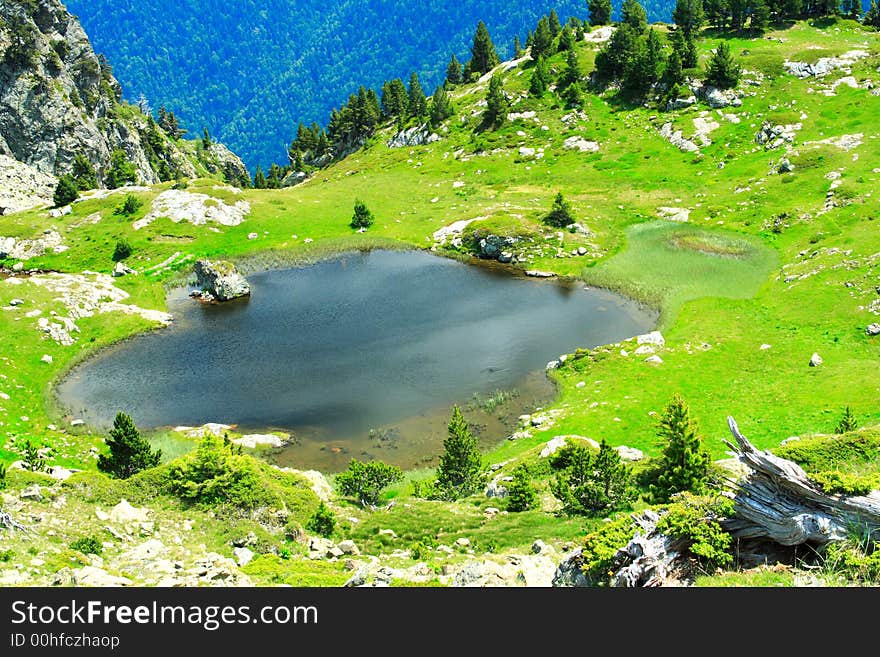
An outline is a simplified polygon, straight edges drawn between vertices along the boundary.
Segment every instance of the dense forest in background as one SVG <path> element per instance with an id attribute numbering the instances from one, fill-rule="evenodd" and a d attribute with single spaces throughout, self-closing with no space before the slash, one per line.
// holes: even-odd
<path id="1" fill-rule="evenodd" d="M 554 7 L 564 23 L 569 16 L 588 17 L 587 1 L 465 0 L 451 4 L 420 0 L 182 0 L 169 9 L 166 0 L 66 0 L 69 10 L 78 15 L 95 48 L 107 56 L 130 101 L 143 95 L 155 111 L 160 105 L 174 111 L 183 128 L 200 135 L 204 128 L 239 154 L 253 171 L 258 163 L 283 162 L 299 121 L 325 125 L 332 108 L 339 107 L 360 84 L 380 88 L 384 80 L 417 72 L 427 93 L 442 81 L 451 52 L 467 62 L 477 20 L 485 20 L 502 59 L 512 56 L 515 34 L 525 43 L 526 31 Z M 649 0 L 644 3 L 650 21 L 669 20 L 675 0 Z M 621 2 L 614 1 L 616 17 Z"/>

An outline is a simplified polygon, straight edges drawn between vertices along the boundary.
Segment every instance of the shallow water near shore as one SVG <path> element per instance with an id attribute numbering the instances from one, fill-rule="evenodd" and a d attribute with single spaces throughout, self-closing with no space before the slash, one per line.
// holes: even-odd
<path id="1" fill-rule="evenodd" d="M 476 267 L 423 252 L 378 251 L 352 253 L 302 268 L 268 271 L 250 276 L 251 299 L 207 306 L 188 298 L 186 288 L 171 292 L 167 305 L 175 320 L 171 327 L 134 338 L 109 349 L 74 369 L 58 386 L 60 401 L 75 415 L 98 427 L 108 427 L 117 411 L 128 412 L 142 429 L 219 422 L 234 425 L 237 432 L 279 430 L 294 434 L 292 444 L 270 455 L 277 464 L 334 471 L 343 469 L 351 458 L 374 457 L 406 467 L 430 464 L 440 449 L 452 404 L 462 404 L 486 447 L 503 438 L 514 426 L 518 415 L 552 399 L 554 390 L 544 373 L 546 363 L 563 353 L 624 339 L 651 329 L 657 315 L 622 297 L 575 282 L 525 279 L 498 268 Z M 496 391 L 508 391 L 502 401 Z"/>

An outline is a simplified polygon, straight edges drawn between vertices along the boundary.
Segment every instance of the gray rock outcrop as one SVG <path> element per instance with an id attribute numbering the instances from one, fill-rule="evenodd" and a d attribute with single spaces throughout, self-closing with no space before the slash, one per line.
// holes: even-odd
<path id="1" fill-rule="evenodd" d="M 402 130 L 399 132 L 386 143 L 389 148 L 396 148 L 416 146 L 432 143 L 440 139 L 439 135 L 430 131 L 427 124 L 423 124 Z"/>
<path id="2" fill-rule="evenodd" d="M 218 261 L 212 262 L 206 259 L 200 259 L 195 262 L 194 269 L 197 279 L 197 285 L 201 291 L 202 298 L 211 299 L 222 302 L 250 295 L 250 289 L 247 280 L 239 273 L 231 263 L 224 261 Z"/>
<path id="3" fill-rule="evenodd" d="M 57 184 L 57 179 L 53 176 L 39 171 L 6 155 L 0 155 L 0 215 L 2 215 L 52 203 L 54 190 Z"/>
<path id="4" fill-rule="evenodd" d="M 77 154 L 86 157 L 96 169 L 99 184 L 104 183 L 111 166 L 111 153 L 120 149 L 135 169 L 137 182 L 150 185 L 175 176 L 195 177 L 197 171 L 192 162 L 198 160 L 210 171 L 217 166 L 225 175 L 246 173 L 244 165 L 222 145 L 214 144 L 207 149 L 183 148 L 167 136 L 152 119 L 138 108 L 122 102 L 122 90 L 105 58 L 96 54 L 78 19 L 69 13 L 60 0 L 34 0 L 27 2 L 0 1 L 0 52 L 5 53 L 0 63 L 0 154 L 28 165 L 44 174 L 57 176 L 71 172 Z"/>
<path id="5" fill-rule="evenodd" d="M 483 258 L 501 260 L 503 254 L 508 252 L 517 242 L 516 238 L 500 236 L 492 234 L 480 239 L 478 243 L 479 247 L 479 255 Z M 511 260 L 506 258 L 508 262 Z"/>

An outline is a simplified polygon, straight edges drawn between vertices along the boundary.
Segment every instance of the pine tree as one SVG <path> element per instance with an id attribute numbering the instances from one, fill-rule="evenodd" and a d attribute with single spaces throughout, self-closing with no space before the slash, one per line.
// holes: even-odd
<path id="1" fill-rule="evenodd" d="M 722 41 L 718 46 L 708 65 L 705 80 L 706 84 L 722 89 L 728 89 L 736 86 L 739 80 L 741 71 L 739 66 L 734 59 L 726 42 Z"/>
<path id="2" fill-rule="evenodd" d="M 576 221 L 571 210 L 570 206 L 563 196 L 562 192 L 558 192 L 555 197 L 551 211 L 543 218 L 544 223 L 551 226 L 560 228 L 565 227 Z"/>
<path id="3" fill-rule="evenodd" d="M 606 512 L 629 504 L 635 499 L 636 494 L 629 469 L 622 461 L 618 453 L 603 438 L 598 454 L 593 454 L 586 446 L 578 445 L 567 448 L 566 467 L 551 483 L 551 492 L 563 503 L 563 509 L 566 513 L 586 515 L 598 512 Z"/>
<path id="4" fill-rule="evenodd" d="M 501 76 L 497 74 L 492 76 L 489 85 L 487 95 L 487 105 L 483 115 L 483 124 L 486 128 L 495 129 L 499 127 L 505 120 L 509 104 L 503 90 Z"/>
<path id="5" fill-rule="evenodd" d="M 662 502 L 668 501 L 673 494 L 684 491 L 699 493 L 703 492 L 709 480 L 710 468 L 710 456 L 703 448 L 695 424 L 691 418 L 688 407 L 679 395 L 675 395 L 666 408 L 658 426 L 658 436 L 664 445 L 659 474 L 655 482 L 650 488 L 655 498 Z"/>
<path id="6" fill-rule="evenodd" d="M 280 166 L 274 163 L 270 167 L 266 182 L 267 189 L 277 189 L 281 187 L 281 183 L 283 176 L 283 171 Z"/>
<path id="7" fill-rule="evenodd" d="M 419 80 L 418 74 L 414 71 L 410 77 L 408 95 L 408 111 L 410 116 L 420 118 L 426 115 L 427 111 L 427 101 Z"/>
<path id="8" fill-rule="evenodd" d="M 567 89 L 570 85 L 579 83 L 581 79 L 581 72 L 578 55 L 576 51 L 573 49 L 567 52 L 566 61 L 566 68 L 559 81 L 558 88 L 561 92 Z"/>
<path id="9" fill-rule="evenodd" d="M 69 204 L 76 200 L 79 196 L 79 189 L 73 177 L 66 174 L 60 176 L 53 195 L 53 200 L 55 207 L 61 207 Z"/>
<path id="10" fill-rule="evenodd" d="M 539 57 L 548 57 L 552 54 L 551 50 L 552 46 L 552 37 L 550 32 L 548 18 L 542 17 L 539 21 L 533 36 L 533 42 L 531 48 L 531 58 L 536 59 Z"/>
<path id="11" fill-rule="evenodd" d="M 574 49 L 575 43 L 575 36 L 574 32 L 570 26 L 567 23 L 560 36 L 558 50 L 560 52 L 570 51 Z"/>
<path id="12" fill-rule="evenodd" d="M 115 417 L 113 427 L 109 433 L 109 438 L 105 440 L 110 453 L 99 455 L 97 466 L 99 470 L 119 479 L 126 479 L 143 470 L 158 466 L 161 456 L 161 450 L 153 451 L 148 441 L 143 438 L 135 426 L 130 416 L 120 412 Z"/>
<path id="13" fill-rule="evenodd" d="M 383 113 L 386 118 L 403 117 L 407 116 L 409 100 L 408 93 L 405 85 L 400 78 L 396 78 L 383 85 L 381 102 Z"/>
<path id="14" fill-rule="evenodd" d="M 673 50 L 668 57 L 665 70 L 663 76 L 663 81 L 666 85 L 670 93 L 675 93 L 676 87 L 684 83 L 684 76 L 682 68 L 681 59 L 677 51 Z"/>
<path id="15" fill-rule="evenodd" d="M 524 54 L 523 49 L 519 39 L 519 35 L 515 35 L 514 40 L 514 59 L 520 59 Z"/>
<path id="16" fill-rule="evenodd" d="M 437 87 L 432 97 L 429 120 L 432 128 L 436 128 L 443 121 L 454 114 L 454 109 L 451 102 L 451 98 L 442 85 Z"/>
<path id="17" fill-rule="evenodd" d="M 446 70 L 446 76 L 445 80 L 448 85 L 453 86 L 461 83 L 463 79 L 462 67 L 454 54 L 452 54 L 451 58 Z"/>
<path id="18" fill-rule="evenodd" d="M 354 204 L 354 210 L 352 218 L 349 225 L 352 228 L 358 229 L 363 228 L 367 228 L 372 225 L 374 218 L 373 214 L 361 200 L 356 200 Z"/>
<path id="19" fill-rule="evenodd" d="M 690 69 L 695 68 L 698 64 L 698 55 L 695 42 L 692 35 L 686 35 L 682 30 L 676 29 L 671 33 L 672 50 L 678 54 L 681 64 L 684 69 Z"/>
<path id="20" fill-rule="evenodd" d="M 864 24 L 880 29 L 880 4 L 878 4 L 877 0 L 872 0 L 870 8 L 866 13 L 863 20 Z"/>
<path id="21" fill-rule="evenodd" d="M 765 0 L 752 0 L 752 5 L 750 23 L 750 28 L 755 31 L 759 32 L 763 32 L 768 29 L 770 20 L 770 9 Z M 859 4 L 861 0 L 854 0 L 855 4 Z"/>
<path id="22" fill-rule="evenodd" d="M 602 81 L 607 81 L 617 79 L 623 76 L 627 63 L 637 56 L 639 49 L 639 39 L 634 29 L 626 24 L 621 24 L 597 55 L 595 63 L 595 70 L 597 78 Z"/>
<path id="23" fill-rule="evenodd" d="M 75 157 L 71 173 L 78 190 L 81 191 L 96 189 L 98 185 L 96 171 L 94 167 L 88 159 L 82 154 L 78 153 Z"/>
<path id="24" fill-rule="evenodd" d="M 848 0 L 849 5 L 848 8 L 845 0 L 844 4 L 845 14 L 851 19 L 858 22 L 862 16 L 862 9 L 861 0 Z"/>
<path id="25" fill-rule="evenodd" d="M 575 109 L 579 109 L 583 107 L 584 93 L 580 83 L 574 82 L 568 86 L 562 91 L 561 96 L 565 104 L 565 108 Z"/>
<path id="26" fill-rule="evenodd" d="M 673 20 L 677 27 L 683 31 L 686 35 L 696 36 L 698 33 L 705 19 L 702 0 L 677 0 L 675 8 L 673 12 Z"/>
<path id="27" fill-rule="evenodd" d="M 468 496 L 480 490 L 485 482 L 485 471 L 476 438 L 472 434 L 458 406 L 454 406 L 448 428 L 448 434 L 444 442 L 444 451 L 441 456 L 437 472 L 436 488 L 442 498 L 449 500 L 453 500 Z"/>
<path id="28" fill-rule="evenodd" d="M 489 33 L 483 21 L 479 21 L 474 37 L 473 44 L 471 50 L 472 58 L 469 63 L 469 71 L 482 75 L 494 68 L 500 63 L 496 50 Z"/>
<path id="29" fill-rule="evenodd" d="M 534 66 L 530 82 L 529 91 L 531 95 L 538 97 L 542 96 L 548 89 L 550 82 L 550 76 L 549 69 L 544 58 L 539 56 Z"/>
<path id="30" fill-rule="evenodd" d="M 531 473 L 528 466 L 524 463 L 521 463 L 514 468 L 512 475 L 513 479 L 508 486 L 507 510 L 511 512 L 521 512 L 534 508 L 537 501 L 537 494 L 532 483 Z"/>
<path id="31" fill-rule="evenodd" d="M 647 16 L 645 8 L 640 4 L 638 0 L 624 0 L 622 7 L 622 23 L 628 25 L 634 29 L 637 34 L 643 34 L 647 28 Z"/>
<path id="32" fill-rule="evenodd" d="M 835 434 L 842 434 L 854 431 L 858 429 L 858 422 L 849 405 L 846 405 L 843 413 L 835 429 Z"/>
<path id="33" fill-rule="evenodd" d="M 111 154 L 111 164 L 105 178 L 106 186 L 111 189 L 115 189 L 123 185 L 136 182 L 137 176 L 137 171 L 134 165 L 128 160 L 126 152 L 121 149 L 114 149 Z"/>
<path id="34" fill-rule="evenodd" d="M 589 18 L 590 25 L 595 26 L 600 26 L 609 24 L 611 20 L 612 8 L 611 0 L 588 0 Z"/>
<path id="35" fill-rule="evenodd" d="M 210 148 L 213 143 L 208 130 L 206 126 L 203 129 L 203 136 L 202 143 L 204 148 L 206 149 Z"/>
<path id="36" fill-rule="evenodd" d="M 267 189 L 267 182 L 264 174 L 260 166 L 261 165 L 257 165 L 256 173 L 255 174 L 253 184 L 254 189 Z"/>
<path id="37" fill-rule="evenodd" d="M 664 58 L 661 44 L 655 30 L 651 28 L 645 41 L 641 44 L 637 55 L 626 64 L 623 82 L 624 86 L 634 93 L 642 95 L 648 91 L 659 79 Z"/>
<path id="38" fill-rule="evenodd" d="M 554 38 L 560 34 L 562 27 L 557 13 L 555 8 L 551 10 L 548 21 L 548 25 L 550 32 L 551 38 Z"/>

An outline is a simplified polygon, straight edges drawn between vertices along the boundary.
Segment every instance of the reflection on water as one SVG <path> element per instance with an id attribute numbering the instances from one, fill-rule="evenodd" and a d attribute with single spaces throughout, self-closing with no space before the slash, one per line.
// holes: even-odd
<path id="1" fill-rule="evenodd" d="M 251 277 L 251 299 L 219 305 L 204 305 L 187 298 L 187 289 L 174 292 L 167 303 L 176 320 L 170 328 L 135 338 L 105 352 L 75 370 L 58 388 L 63 402 L 77 415 L 98 426 L 108 426 L 119 409 L 130 413 L 138 425 L 145 428 L 218 422 L 237 425 L 237 430 L 276 428 L 294 433 L 297 442 L 277 457 L 281 463 L 329 469 L 343 468 L 351 457 L 370 455 L 409 467 L 438 452 L 451 406 L 497 390 L 519 389 L 521 394 L 493 414 L 471 413 L 487 441 L 499 439 L 516 414 L 553 394 L 543 374 L 544 365 L 559 354 L 628 337 L 647 330 L 655 318 L 634 303 L 601 290 L 585 290 L 582 284 L 527 280 L 419 252 L 374 251 L 352 254 L 305 268 L 265 272 Z M 382 432 L 392 437 L 377 441 Z"/>

